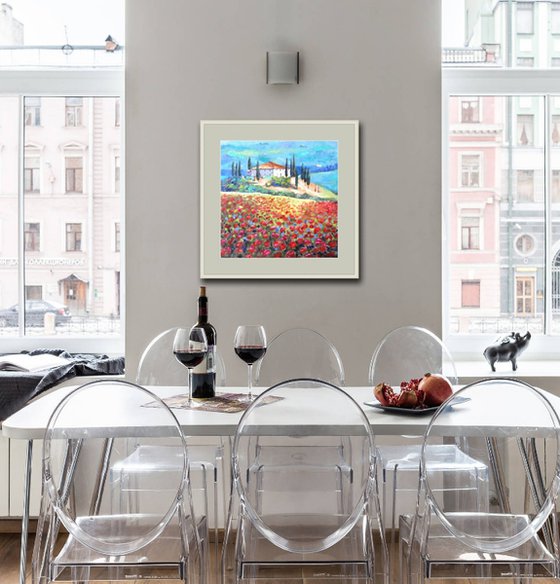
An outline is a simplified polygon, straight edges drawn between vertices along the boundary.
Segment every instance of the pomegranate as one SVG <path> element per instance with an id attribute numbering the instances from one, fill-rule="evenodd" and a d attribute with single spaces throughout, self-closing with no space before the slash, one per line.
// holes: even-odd
<path id="1" fill-rule="evenodd" d="M 424 392 L 424 404 L 429 407 L 442 405 L 441 404 L 452 395 L 452 387 L 449 381 L 444 376 L 437 374 L 426 373 L 418 385 L 418 389 Z"/>
<path id="2" fill-rule="evenodd" d="M 414 409 L 418 404 L 418 398 L 416 392 L 412 389 L 402 389 L 399 394 L 396 404 L 399 407 Z"/>
<path id="3" fill-rule="evenodd" d="M 391 387 L 383 383 L 378 383 L 374 388 L 374 396 L 381 404 L 385 406 L 392 405 L 393 397 L 394 397 L 394 393 Z"/>

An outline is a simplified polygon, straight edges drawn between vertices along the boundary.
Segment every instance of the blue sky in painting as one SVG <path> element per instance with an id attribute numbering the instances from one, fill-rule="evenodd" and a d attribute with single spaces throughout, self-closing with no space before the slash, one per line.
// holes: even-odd
<path id="1" fill-rule="evenodd" d="M 251 156 L 251 161 L 254 167 L 258 159 L 260 164 L 270 161 L 284 165 L 286 159 L 291 160 L 292 155 L 295 155 L 297 167 L 303 164 L 310 169 L 311 173 L 320 173 L 327 170 L 336 170 L 338 166 L 338 141 L 276 141 L 256 140 L 254 141 L 221 141 L 221 176 L 225 177 L 230 175 L 232 162 L 241 162 L 242 170 L 246 173 L 247 165 L 247 158 Z"/>

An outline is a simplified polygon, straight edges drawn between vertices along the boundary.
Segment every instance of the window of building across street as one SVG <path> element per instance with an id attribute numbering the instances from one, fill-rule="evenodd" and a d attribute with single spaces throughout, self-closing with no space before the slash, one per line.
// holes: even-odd
<path id="1" fill-rule="evenodd" d="M 124 0 L 98 0 L 29 2 L 22 0 L 11 0 L 0 9 L 0 170 L 0 225 L 15 227 L 0 230 L 0 310 L 16 306 L 20 321 L 0 326 L 0 353 L 39 347 L 59 347 L 79 352 L 120 353 L 124 350 L 121 317 L 123 305 L 121 250 L 111 244 L 115 224 L 122 224 L 123 192 L 120 158 L 123 154 L 121 126 L 124 73 Z M 56 324 L 55 333 L 41 321 L 30 326 L 25 317 L 33 301 L 65 306 L 71 316 Z M 104 39 L 110 34 L 117 42 L 108 50 Z"/>
<path id="2" fill-rule="evenodd" d="M 550 0 L 528 1 L 472 2 L 468 0 L 442 0 L 443 151 L 443 202 L 446 246 L 443 255 L 443 307 L 444 337 L 452 352 L 477 359 L 480 349 L 499 335 L 513 331 L 532 332 L 532 358 L 550 358 L 560 352 L 560 175 L 560 78 L 556 68 L 560 63 L 560 2 Z M 477 104 L 478 124 L 465 123 L 471 116 L 468 104 Z"/>

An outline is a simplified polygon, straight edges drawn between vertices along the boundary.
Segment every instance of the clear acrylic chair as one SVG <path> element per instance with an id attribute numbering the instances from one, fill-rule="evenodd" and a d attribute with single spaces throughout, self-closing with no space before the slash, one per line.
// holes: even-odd
<path id="1" fill-rule="evenodd" d="M 236 582 L 267 580 L 277 582 L 287 578 L 311 580 L 336 577 L 345 581 L 359 583 L 372 582 L 376 574 L 387 578 L 387 553 L 375 480 L 374 440 L 368 420 L 356 402 L 340 388 L 323 381 L 310 379 L 296 379 L 277 384 L 258 396 L 241 418 L 235 437 L 232 454 L 234 492 L 231 499 L 223 552 L 222 573 L 224 582 L 231 578 Z M 254 472 L 260 464 L 258 453 L 259 446 L 284 444 L 288 450 L 295 436 L 307 445 L 310 456 L 296 464 L 267 469 L 265 473 Z M 352 443 L 352 474 L 341 473 L 323 463 L 320 449 L 313 448 L 325 436 Z M 228 570 L 228 543 L 233 534 L 231 527 L 236 508 L 239 517 L 235 540 L 233 570 Z"/>
<path id="2" fill-rule="evenodd" d="M 320 379 L 339 386 L 344 386 L 345 382 L 344 370 L 341 358 L 334 345 L 326 338 L 316 331 L 308 328 L 291 328 L 280 333 L 270 341 L 265 356 L 255 367 L 255 385 L 263 387 L 269 387 L 288 378 L 302 377 Z"/>
<path id="3" fill-rule="evenodd" d="M 540 577 L 558 578 L 558 528 L 555 507 L 560 481 L 559 419 L 557 414 L 542 392 L 521 381 L 494 378 L 473 383 L 456 392 L 434 415 L 426 431 L 421 453 L 420 478 L 416 514 L 401 516 L 400 527 L 402 573 L 407 583 L 422 582 L 427 578 L 510 578 L 516 581 Z M 467 489 L 459 495 L 459 501 L 449 497 L 438 487 L 448 480 L 467 487 L 469 478 L 466 473 L 461 477 L 445 468 L 436 469 L 431 466 L 428 453 L 430 447 L 455 438 L 459 433 L 480 446 L 480 454 L 491 452 L 493 458 L 488 460 L 491 486 L 489 493 L 502 492 L 502 498 L 491 495 L 487 503 L 488 511 L 480 511 L 481 505 L 474 492 Z"/>
<path id="4" fill-rule="evenodd" d="M 458 380 L 454 362 L 448 350 L 439 338 L 429 330 L 415 326 L 404 326 L 389 332 L 381 341 L 374 352 L 370 363 L 369 374 L 369 382 L 372 387 L 381 382 L 398 387 L 402 381 L 423 377 L 425 373 L 436 373 L 445 375 L 452 385 L 457 385 Z M 391 528 L 394 542 L 396 535 L 398 508 L 412 510 L 416 502 L 417 484 L 420 458 L 421 440 L 417 437 L 403 437 L 407 443 L 403 445 L 378 445 L 379 460 L 379 469 L 381 473 L 383 514 L 386 525 Z M 466 472 L 473 478 L 470 487 L 476 491 L 487 486 L 485 478 L 487 465 L 471 456 L 468 443 L 453 440 L 449 443 L 433 445 L 427 451 L 429 463 L 436 467 L 444 466 L 460 474 Z M 449 491 L 453 490 L 453 485 L 449 483 L 441 487 Z"/>
<path id="5" fill-rule="evenodd" d="M 94 580 L 132 580 L 144 578 L 175 578 L 190 582 L 202 582 L 205 574 L 203 557 L 208 543 L 206 518 L 194 516 L 188 474 L 188 457 L 186 443 L 179 424 L 171 411 L 156 395 L 133 383 L 115 380 L 88 382 L 69 393 L 57 406 L 47 425 L 43 447 L 42 500 L 32 562 L 33 584 L 64 581 L 83 582 Z M 133 484 L 113 478 L 113 470 L 130 455 L 130 450 L 140 440 L 144 445 L 172 444 L 181 455 L 176 468 L 162 476 L 152 471 L 135 473 Z M 131 490 L 137 493 L 132 506 Z M 59 536 L 64 538 L 61 550 L 58 541 Z"/>
<path id="6" fill-rule="evenodd" d="M 319 379 L 340 386 L 344 386 L 344 368 L 339 354 L 334 345 L 325 337 L 316 331 L 308 328 L 291 328 L 280 333 L 270 341 L 264 358 L 257 363 L 255 370 L 255 384 L 262 387 L 270 387 L 289 378 L 304 378 Z M 280 466 L 295 462 L 299 463 L 306 456 L 309 446 L 295 438 L 285 450 L 284 445 L 270 446 L 260 445 L 258 452 L 260 459 L 260 471 L 269 465 Z M 341 442 L 335 438 L 324 436 L 312 448 L 321 447 L 321 454 L 324 464 L 348 468 L 348 462 L 344 457 L 345 441 Z M 318 451 L 312 454 L 317 461 Z"/>
<path id="7" fill-rule="evenodd" d="M 218 534 L 220 522 L 219 502 L 221 497 L 223 517 L 226 512 L 226 481 L 223 438 L 197 438 L 189 437 L 189 458 L 193 496 L 197 507 L 201 498 L 210 527 L 214 532 L 213 536 L 216 559 L 218 558 Z M 149 343 L 141 357 L 135 382 L 145 386 L 169 386 L 186 387 L 187 369 L 177 361 L 173 354 L 173 343 L 177 327 L 162 332 Z M 122 461 L 121 470 L 125 473 L 127 462 L 132 473 L 137 468 L 145 469 L 150 468 L 160 472 L 175 466 L 178 453 L 171 448 L 156 447 L 148 448 L 142 446 L 133 452 L 129 461 Z M 226 369 L 221 353 L 216 346 L 216 387 L 226 387 Z M 212 505 L 208 505 L 207 493 L 211 493 Z"/>

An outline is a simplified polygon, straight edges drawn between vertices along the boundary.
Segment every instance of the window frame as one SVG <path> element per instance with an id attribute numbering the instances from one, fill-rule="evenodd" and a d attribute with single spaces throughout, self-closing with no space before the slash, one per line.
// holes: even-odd
<path id="1" fill-rule="evenodd" d="M 480 214 L 475 214 L 474 210 L 469 209 L 459 210 L 459 216 L 458 243 L 457 252 L 467 252 L 467 253 L 484 251 L 482 239 L 482 233 L 483 227 L 482 222 L 482 218 Z M 470 244 L 472 241 L 472 230 L 477 229 L 476 235 L 477 243 L 477 247 L 464 247 L 464 229 L 468 229 L 468 240 Z M 476 220 L 478 224 L 469 226 L 464 224 L 465 220 L 471 220 L 474 219 Z"/>
<path id="2" fill-rule="evenodd" d="M 83 222 L 68 222 L 68 220 L 65 224 L 65 241 L 64 252 L 69 253 L 80 253 L 85 251 L 83 245 L 84 237 Z M 74 230 L 70 228 L 73 226 L 79 226 L 79 230 Z M 69 241 L 72 240 L 74 245 L 69 247 Z M 79 241 L 79 246 L 80 247 L 76 248 L 76 242 Z M 79 233 L 79 239 L 75 236 Z"/>
<path id="3" fill-rule="evenodd" d="M 555 69 L 534 69 L 530 70 L 486 68 L 461 68 L 442 67 L 442 167 L 443 241 L 448 242 L 451 234 L 449 209 L 448 205 L 451 183 L 449 174 L 450 162 L 449 118 L 451 97 L 475 95 L 482 96 L 560 96 L 560 77 Z M 450 245 L 442 245 L 442 332 L 444 341 L 456 360 L 480 362 L 480 348 L 495 341 L 497 333 L 481 334 L 460 334 L 451 332 L 449 287 Z M 531 341 L 531 353 L 534 360 L 556 359 L 560 350 L 560 336 L 534 334 Z M 553 252 L 552 248 L 545 251 L 545 280 L 551 283 Z M 552 305 L 552 289 L 545 295 L 545 319 L 550 322 Z M 550 242 L 550 224 L 547 228 L 546 242 Z M 548 173 L 549 166 L 545 163 L 545 173 Z M 550 190 L 546 196 L 550 197 Z M 547 201 L 550 210 L 550 201 Z"/>
<path id="4" fill-rule="evenodd" d="M 484 189 L 484 175 L 483 171 L 484 163 L 483 151 L 465 149 L 458 152 L 458 176 L 457 189 L 465 191 L 473 190 L 479 190 Z M 473 185 L 469 184 L 463 185 L 464 159 L 468 157 L 478 159 L 478 166 L 477 170 L 478 176 L 478 185 Z M 468 172 L 468 177 L 471 177 L 473 173 L 471 168 Z"/>
<path id="5" fill-rule="evenodd" d="M 461 279 L 461 309 L 479 308 L 481 300 L 481 279 Z M 477 284 L 478 294 L 478 304 L 467 305 L 463 303 L 464 293 L 464 289 L 466 285 L 474 285 Z"/>
<path id="6" fill-rule="evenodd" d="M 20 70 L 0 69 L 0 97 L 15 97 L 19 99 L 19 113 L 20 123 L 24 123 L 24 97 L 58 97 L 62 96 L 81 97 L 119 97 L 121 101 L 121 109 L 124 102 L 124 69 L 85 68 L 73 70 L 28 69 Z M 121 297 L 120 306 L 121 332 L 120 336 L 111 338 L 98 337 L 64 336 L 64 347 L 71 352 L 80 352 L 105 353 L 111 355 L 124 354 L 126 308 L 124 300 L 126 280 L 121 277 Z M 10 353 L 39 347 L 52 348 L 60 347 L 61 338 L 56 336 L 24 336 L 24 323 L 20 323 L 18 336 L 0 337 L 0 352 Z M 22 145 L 22 133 L 18 136 L 19 160 L 18 243 L 18 258 L 24 257 L 24 226 L 23 222 L 24 210 L 23 174 L 25 149 Z M 19 262 L 18 273 L 18 304 L 24 307 L 25 297 L 24 262 Z M 125 250 L 125 214 L 124 196 L 121 196 L 120 206 L 121 212 L 121 248 Z M 121 156 L 124 156 L 125 148 L 124 138 L 126 121 L 122 117 L 120 126 L 121 136 Z M 121 157 L 121 188 L 123 194 L 126 188 L 123 164 L 125 160 Z M 123 254 L 121 275 L 125 270 Z"/>

